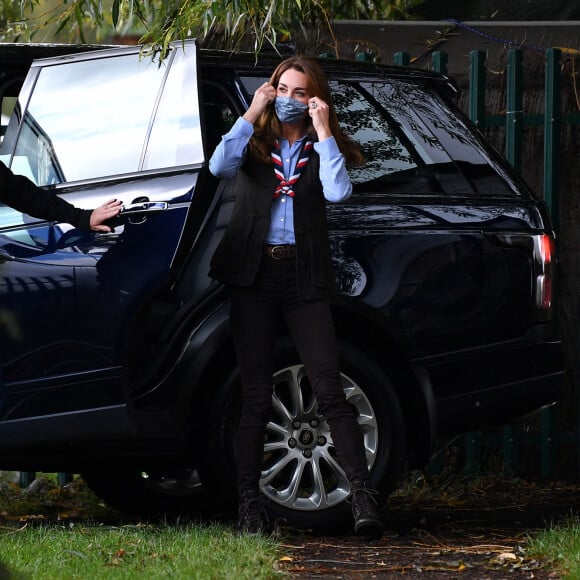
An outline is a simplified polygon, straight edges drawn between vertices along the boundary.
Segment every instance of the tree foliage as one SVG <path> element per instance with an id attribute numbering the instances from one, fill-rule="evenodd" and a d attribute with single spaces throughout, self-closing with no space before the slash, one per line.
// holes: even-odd
<path id="1" fill-rule="evenodd" d="M 356 19 L 395 20 L 408 19 L 413 9 L 425 0 L 150 0 L 22 0 L 15 2 L 0 0 L 0 31 L 3 40 L 50 40 L 81 42 L 99 42 L 115 35 L 130 35 L 164 53 L 171 41 L 197 37 L 203 45 L 233 50 L 241 48 L 259 51 L 266 46 L 275 47 L 284 42 L 304 42 L 311 45 L 325 38 L 335 52 L 331 22 L 335 19 Z"/>

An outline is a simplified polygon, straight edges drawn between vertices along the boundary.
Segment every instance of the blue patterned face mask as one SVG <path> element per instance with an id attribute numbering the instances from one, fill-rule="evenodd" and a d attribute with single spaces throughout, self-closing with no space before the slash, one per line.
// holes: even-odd
<path id="1" fill-rule="evenodd" d="M 275 111 L 278 118 L 282 123 L 294 123 L 304 120 L 305 113 L 308 108 L 307 104 L 305 104 L 290 97 L 283 97 L 275 97 Z"/>

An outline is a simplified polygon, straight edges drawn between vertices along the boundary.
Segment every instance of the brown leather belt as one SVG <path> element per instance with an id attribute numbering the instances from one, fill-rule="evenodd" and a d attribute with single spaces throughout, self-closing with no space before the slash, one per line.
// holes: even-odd
<path id="1" fill-rule="evenodd" d="M 264 254 L 269 257 L 277 260 L 294 258 L 296 255 L 296 246 L 293 244 L 288 244 L 286 245 L 264 245 Z"/>

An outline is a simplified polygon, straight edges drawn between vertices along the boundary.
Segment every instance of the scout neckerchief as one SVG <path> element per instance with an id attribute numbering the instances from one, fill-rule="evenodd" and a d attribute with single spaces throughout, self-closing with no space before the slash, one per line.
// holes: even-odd
<path id="1" fill-rule="evenodd" d="M 280 146 L 278 141 L 276 141 L 275 147 L 271 154 L 272 159 L 274 163 L 274 171 L 279 183 L 276 188 L 273 195 L 273 199 L 277 199 L 282 195 L 286 195 L 293 198 L 295 194 L 293 187 L 298 180 L 308 162 L 313 146 L 313 141 L 306 140 L 303 145 L 298 162 L 297 163 L 293 175 L 287 179 L 284 178 L 282 160 L 280 154 Z"/>

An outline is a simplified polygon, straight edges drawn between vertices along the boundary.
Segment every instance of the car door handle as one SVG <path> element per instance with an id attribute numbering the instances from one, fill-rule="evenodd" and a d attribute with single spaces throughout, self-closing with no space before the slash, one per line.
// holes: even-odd
<path id="1" fill-rule="evenodd" d="M 128 205 L 124 205 L 120 215 L 129 214 L 138 214 L 149 213 L 167 210 L 169 204 L 166 202 L 154 202 L 146 201 Z"/>

